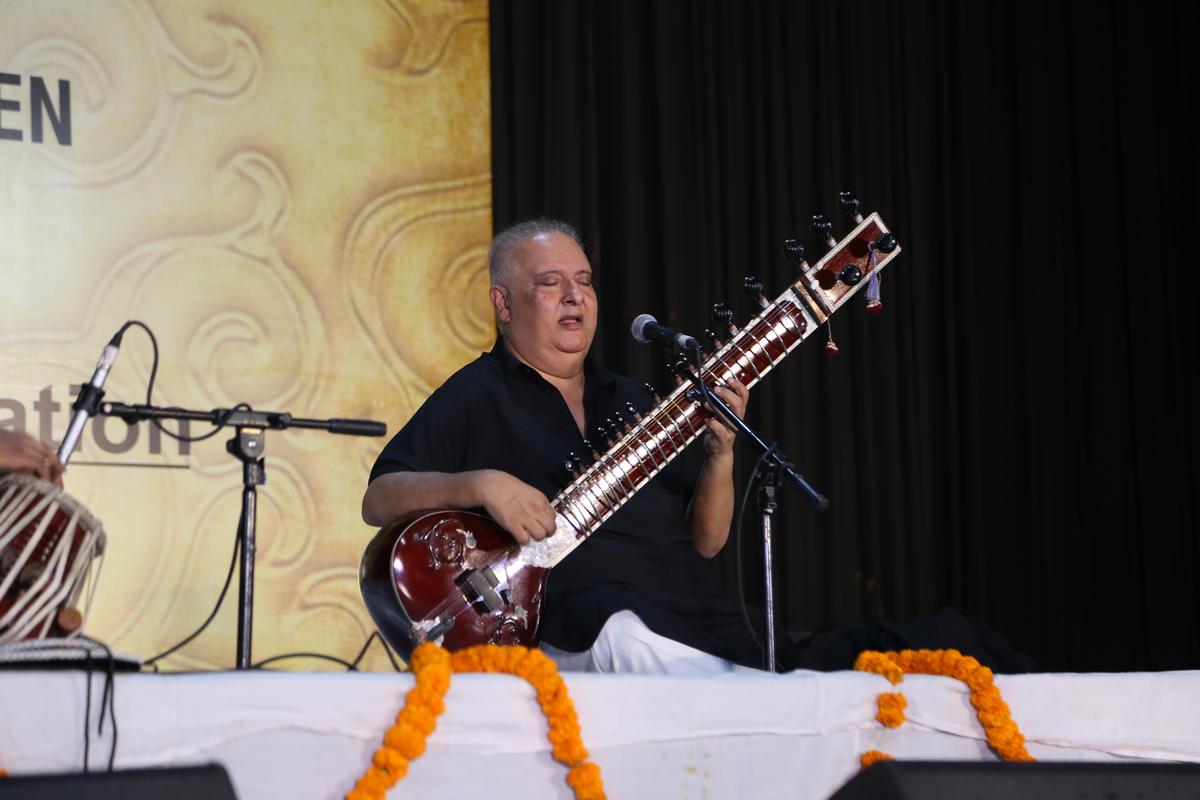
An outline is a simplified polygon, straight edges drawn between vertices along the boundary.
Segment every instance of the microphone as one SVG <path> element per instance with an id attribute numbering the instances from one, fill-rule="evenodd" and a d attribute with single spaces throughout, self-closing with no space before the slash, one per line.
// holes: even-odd
<path id="1" fill-rule="evenodd" d="M 651 314 L 641 314 L 632 321 L 631 332 L 635 340 L 641 343 L 649 343 L 652 339 L 683 349 L 699 350 L 702 346 L 695 338 L 658 323 Z"/>
<path id="2" fill-rule="evenodd" d="M 104 348 L 94 373 L 89 383 L 83 385 L 79 394 L 72 406 L 74 415 L 57 453 L 59 460 L 65 465 L 76 446 L 88 418 L 96 414 L 103 395 L 102 387 L 117 357 L 121 340 L 125 327 L 122 327 Z"/>

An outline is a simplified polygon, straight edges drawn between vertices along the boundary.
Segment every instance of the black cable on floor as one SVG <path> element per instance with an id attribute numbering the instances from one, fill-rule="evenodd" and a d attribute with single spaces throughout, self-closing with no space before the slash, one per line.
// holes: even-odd
<path id="1" fill-rule="evenodd" d="M 192 633 L 181 641 L 164 651 L 143 662 L 143 666 L 152 666 L 158 661 L 182 648 L 200 635 L 215 618 L 221 607 L 232 580 L 240 547 L 245 518 L 244 513 L 240 517 L 232 555 L 226 579 L 213 609 L 206 620 Z"/>

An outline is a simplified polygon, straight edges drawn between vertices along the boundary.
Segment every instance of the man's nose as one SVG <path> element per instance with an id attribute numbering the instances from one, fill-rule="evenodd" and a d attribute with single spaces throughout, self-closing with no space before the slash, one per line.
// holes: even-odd
<path id="1" fill-rule="evenodd" d="M 564 302 L 577 303 L 582 299 L 583 294 L 581 285 L 577 282 L 572 280 L 567 283 L 564 295 Z"/>

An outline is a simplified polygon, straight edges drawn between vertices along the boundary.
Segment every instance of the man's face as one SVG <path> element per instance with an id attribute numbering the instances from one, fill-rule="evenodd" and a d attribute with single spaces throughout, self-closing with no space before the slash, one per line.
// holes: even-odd
<path id="1" fill-rule="evenodd" d="M 516 267 L 506 287 L 493 287 L 492 298 L 507 341 L 526 359 L 534 361 L 533 366 L 544 370 L 565 354 L 585 355 L 593 339 L 597 317 L 597 303 L 590 266 L 582 250 L 572 239 L 562 234 L 552 233 L 525 240 L 514 248 L 511 259 Z"/>

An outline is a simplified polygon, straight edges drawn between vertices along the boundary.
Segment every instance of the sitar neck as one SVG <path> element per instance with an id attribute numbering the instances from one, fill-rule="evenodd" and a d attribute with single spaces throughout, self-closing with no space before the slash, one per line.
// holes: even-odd
<path id="1" fill-rule="evenodd" d="M 584 537 L 601 525 L 702 433 L 711 414 L 691 392 L 695 385 L 686 380 L 655 407 L 640 416 L 627 432 L 553 500 L 553 507 Z M 798 300 L 786 294 L 761 313 L 704 362 L 702 378 L 710 386 L 726 383 L 735 378 L 750 387 L 759 381 L 815 328 L 810 316 Z"/>

